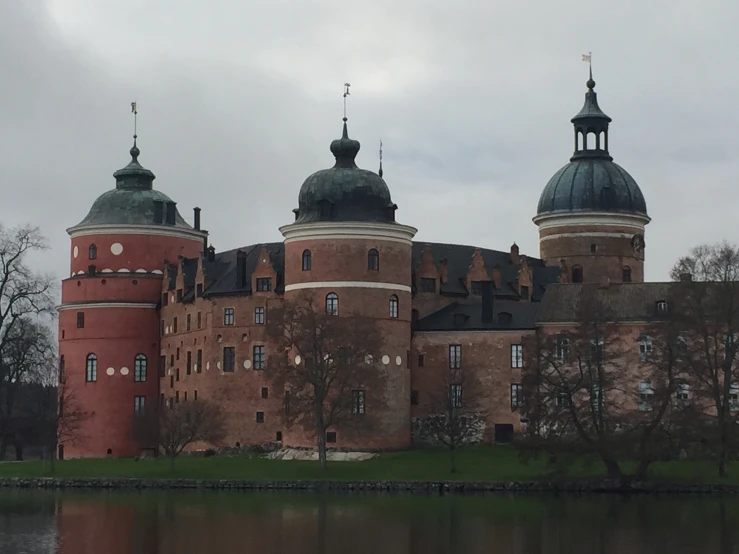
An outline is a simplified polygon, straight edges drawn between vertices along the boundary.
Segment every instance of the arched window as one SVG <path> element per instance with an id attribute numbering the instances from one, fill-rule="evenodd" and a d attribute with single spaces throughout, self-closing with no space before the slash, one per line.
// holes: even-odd
<path id="1" fill-rule="evenodd" d="M 305 271 L 310 271 L 311 269 L 311 251 L 307 249 L 303 251 L 302 256 L 302 270 Z"/>
<path id="2" fill-rule="evenodd" d="M 398 318 L 398 297 L 395 295 L 391 295 L 389 302 L 389 317 L 394 318 Z"/>
<path id="3" fill-rule="evenodd" d="M 379 270 L 379 252 L 375 249 L 371 249 L 368 253 L 368 270 L 372 270 L 376 271 Z"/>
<path id="4" fill-rule="evenodd" d="M 64 355 L 61 355 L 59 361 L 59 378 L 60 382 L 64 377 L 65 367 L 65 360 Z"/>
<path id="5" fill-rule="evenodd" d="M 95 244 L 91 244 L 88 250 L 88 254 L 89 260 L 95 260 L 97 256 L 97 249 Z"/>
<path id="6" fill-rule="evenodd" d="M 138 354 L 135 356 L 134 371 L 134 382 L 145 382 L 147 378 L 147 357 L 143 354 Z"/>
<path id="7" fill-rule="evenodd" d="M 583 271 L 582 267 L 578 266 L 574 266 L 572 269 L 572 283 L 582 283 L 583 281 Z"/>
<path id="8" fill-rule="evenodd" d="M 622 271 L 622 281 L 626 283 L 632 281 L 631 273 L 631 269 L 629 266 L 625 266 Z"/>
<path id="9" fill-rule="evenodd" d="M 337 294 L 332 292 L 326 296 L 326 314 L 328 315 L 337 316 L 339 312 L 339 299 Z"/>
<path id="10" fill-rule="evenodd" d="M 93 353 L 89 353 L 86 358 L 86 382 L 95 382 L 97 378 L 97 356 Z"/>

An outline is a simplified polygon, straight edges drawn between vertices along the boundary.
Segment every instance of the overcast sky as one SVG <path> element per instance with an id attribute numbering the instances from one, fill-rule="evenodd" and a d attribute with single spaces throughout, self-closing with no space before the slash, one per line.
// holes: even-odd
<path id="1" fill-rule="evenodd" d="M 282 238 L 277 227 L 292 221 L 300 184 L 313 171 L 334 165 L 328 144 L 341 133 L 342 83 L 350 81 L 349 131 L 362 145 L 357 164 L 376 171 L 379 140 L 383 139 L 385 179 L 398 206 L 397 221 L 419 228 L 417 240 L 461 243 L 506 250 L 514 240 L 525 253 L 538 256 L 537 228 L 532 222 L 541 189 L 572 153 L 571 118 L 582 106 L 588 70 L 580 55 L 591 50 L 600 106 L 612 119 L 610 153 L 640 183 L 652 220 L 646 231 L 647 280 L 664 280 L 673 261 L 698 242 L 739 239 L 739 76 L 739 3 L 735 0 L 502 1 L 492 0 L 368 0 L 364 2 L 313 0 L 0 0 L 0 184 L 0 219 L 4 224 L 35 223 L 47 234 L 52 249 L 36 263 L 62 277 L 69 271 L 69 239 L 64 230 L 82 219 L 97 196 L 114 187 L 113 172 L 128 163 L 133 123 L 129 102 L 138 101 L 140 162 L 156 174 L 155 187 L 171 196 L 188 222 L 195 204 L 203 208 L 203 223 L 218 250 Z"/>

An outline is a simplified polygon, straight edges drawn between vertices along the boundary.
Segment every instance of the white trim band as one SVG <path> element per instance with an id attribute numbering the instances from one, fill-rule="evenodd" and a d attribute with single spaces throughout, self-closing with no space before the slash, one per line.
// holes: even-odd
<path id="1" fill-rule="evenodd" d="M 181 228 L 163 225 L 121 225 L 96 225 L 80 227 L 72 227 L 67 229 L 67 233 L 73 238 L 91 235 L 145 235 L 166 236 L 201 241 L 207 236 L 207 232 L 200 230 Z"/>
<path id="2" fill-rule="evenodd" d="M 581 233 L 575 232 L 554 234 L 540 237 L 540 242 L 553 239 L 564 238 L 581 237 L 585 236 L 590 237 L 600 237 L 623 238 L 631 239 L 633 235 L 629 233 L 605 232 L 588 232 L 586 231 Z"/>
<path id="3" fill-rule="evenodd" d="M 315 282 L 297 283 L 284 286 L 286 292 L 297 290 L 323 288 L 335 289 L 344 288 L 366 288 L 392 290 L 411 293 L 411 287 L 406 285 L 390 283 L 376 282 L 344 281 L 331 281 L 329 282 Z"/>
<path id="4" fill-rule="evenodd" d="M 83 310 L 97 308 L 126 308 L 149 309 L 155 309 L 158 305 L 155 303 L 129 302 L 103 302 L 91 303 L 78 303 L 62 304 L 56 307 L 57 311 L 74 310 Z"/>
<path id="5" fill-rule="evenodd" d="M 567 226 L 590 226 L 594 225 L 607 226 L 623 226 L 637 229 L 643 232 L 644 226 L 652 220 L 647 215 L 612 213 L 590 212 L 566 212 L 564 213 L 547 213 L 538 215 L 531 220 L 538 226 L 540 231 L 552 228 Z"/>
<path id="6" fill-rule="evenodd" d="M 280 231 L 285 238 L 284 243 L 306 240 L 364 239 L 369 240 L 378 240 L 394 242 L 399 242 L 410 245 L 417 231 L 414 227 L 396 224 L 349 222 L 313 222 L 311 223 L 292 224 L 279 227 Z"/>

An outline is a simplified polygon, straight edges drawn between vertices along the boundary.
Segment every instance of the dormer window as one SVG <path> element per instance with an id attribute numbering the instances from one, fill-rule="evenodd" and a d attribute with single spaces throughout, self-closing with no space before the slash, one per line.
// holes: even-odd
<path id="1" fill-rule="evenodd" d="M 420 288 L 421 292 L 428 292 L 432 293 L 436 292 L 436 279 L 432 278 L 420 278 Z"/>
<path id="2" fill-rule="evenodd" d="M 468 316 L 465 314 L 461 314 L 457 313 L 459 314 L 454 314 L 454 326 L 458 328 L 463 327 L 468 319 Z"/>
<path id="3" fill-rule="evenodd" d="M 482 285 L 482 281 L 472 281 L 471 284 L 471 294 L 477 296 L 482 296 L 482 291 L 483 287 Z"/>
<path id="4" fill-rule="evenodd" d="M 527 286 L 521 286 L 520 289 L 520 296 L 522 300 L 529 300 L 529 287 Z"/>
<path id="5" fill-rule="evenodd" d="M 667 302 L 663 300 L 660 300 L 656 302 L 656 309 L 657 313 L 663 314 L 667 313 L 668 307 Z"/>
<path id="6" fill-rule="evenodd" d="M 88 249 L 88 256 L 89 260 L 95 260 L 97 257 L 97 248 L 95 244 L 91 244 Z"/>
<path id="7" fill-rule="evenodd" d="M 512 314 L 507 312 L 500 312 L 498 315 L 498 320 L 500 325 L 507 325 L 511 323 L 512 321 Z"/>
<path id="8" fill-rule="evenodd" d="M 271 286 L 271 278 L 256 278 L 256 288 L 258 292 L 266 292 L 271 291 L 272 287 Z"/>

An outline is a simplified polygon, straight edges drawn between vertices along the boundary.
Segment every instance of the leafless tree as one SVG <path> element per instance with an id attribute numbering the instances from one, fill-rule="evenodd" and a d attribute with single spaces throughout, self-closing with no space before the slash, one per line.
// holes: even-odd
<path id="1" fill-rule="evenodd" d="M 323 306 L 316 303 L 310 293 L 304 293 L 294 300 L 286 300 L 281 308 L 273 310 L 268 327 L 268 333 L 278 347 L 268 361 L 266 371 L 278 390 L 285 390 L 285 415 L 287 423 L 315 433 L 321 469 L 326 467 L 326 435 L 329 428 L 341 427 L 343 435 L 349 436 L 353 433 L 373 427 L 377 421 L 375 415 L 379 410 L 384 386 L 378 366 L 381 338 L 373 320 L 352 314 L 339 316 L 327 313 Z"/>
<path id="2" fill-rule="evenodd" d="M 463 445 L 479 441 L 482 437 L 485 425 L 485 412 L 481 384 L 474 367 L 463 365 L 457 368 L 445 370 L 435 383 L 434 390 L 429 396 L 428 409 L 431 414 L 421 420 L 424 430 L 435 443 L 446 446 L 450 455 L 450 470 L 453 474 L 457 471 L 456 458 L 456 450 Z"/>
<path id="3" fill-rule="evenodd" d="M 736 418 L 739 413 L 739 248 L 725 242 L 714 245 L 704 245 L 693 248 L 688 256 L 681 258 L 672 269 L 671 277 L 679 282 L 676 286 L 680 300 L 671 306 L 672 316 L 681 328 L 683 353 L 689 367 L 692 404 L 702 417 L 695 421 L 707 420 L 713 422 L 703 429 L 704 443 L 715 451 L 719 476 L 726 474 L 726 463 L 730 456 L 735 455 L 739 446 L 739 425 Z"/>
<path id="4" fill-rule="evenodd" d="M 200 442 L 217 445 L 225 438 L 225 417 L 219 405 L 200 399 L 195 401 L 175 403 L 168 408 L 164 407 L 160 410 L 157 418 L 153 410 L 149 413 L 153 416 L 149 419 L 142 414 L 137 416 L 141 425 L 147 422 L 158 419 L 158 443 L 170 460 L 170 470 L 174 469 L 175 458 L 180 455 L 187 446 Z"/>

